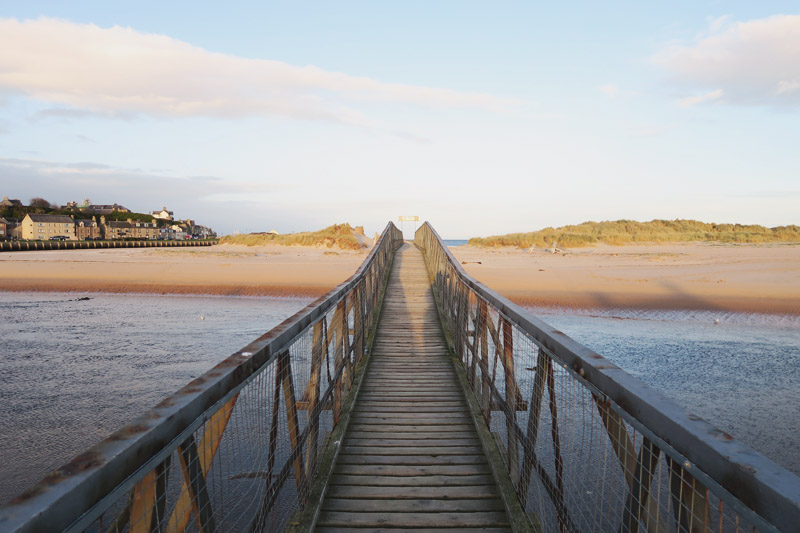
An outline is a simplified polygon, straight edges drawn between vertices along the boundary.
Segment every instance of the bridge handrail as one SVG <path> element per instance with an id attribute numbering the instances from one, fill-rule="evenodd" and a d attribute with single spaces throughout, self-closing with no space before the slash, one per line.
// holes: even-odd
<path id="1" fill-rule="evenodd" d="M 367 338 L 375 318 L 379 291 L 395 249 L 403 242 L 402 233 L 390 222 L 357 272 L 327 294 L 227 358 L 137 419 L 52 473 L 0 509 L 0 531 L 80 531 L 86 529 L 120 531 L 130 523 L 130 531 L 167 529 L 181 531 L 193 520 L 201 531 L 211 531 L 223 521 L 245 520 L 253 530 L 284 528 L 292 512 L 302 507 L 316 471 L 316 460 L 324 448 L 325 434 L 337 424 L 340 402 L 351 386 L 354 369 L 367 349 Z M 249 488 L 257 493 L 244 498 L 240 492 Z M 242 529 L 240 523 L 221 529 Z M 234 484 L 236 489 L 228 491 L 227 484 Z M 294 478 L 294 487 L 286 482 Z"/>
<path id="2" fill-rule="evenodd" d="M 794 530 L 800 523 L 800 478 L 686 410 L 592 350 L 585 347 L 468 275 L 430 224 L 426 221 L 416 232 L 414 243 L 423 250 L 436 295 L 458 357 L 464 366 L 487 423 L 505 426 L 501 436 L 505 462 L 524 507 L 546 522 L 548 515 L 561 531 L 599 527 L 569 498 L 581 499 L 565 483 L 577 474 L 565 456 L 595 456 L 597 450 L 564 449 L 560 441 L 568 431 L 594 439 L 589 447 L 605 448 L 608 455 L 619 459 L 617 466 L 593 480 L 608 493 L 601 507 L 619 507 L 618 521 L 608 517 L 601 529 L 637 530 L 640 522 L 650 530 L 705 530 L 711 522 L 727 527 L 747 523 L 760 530 Z M 551 440 L 545 443 L 541 437 L 549 419 Z M 550 395 L 549 414 L 542 407 L 542 401 Z M 584 498 L 596 503 L 597 496 L 588 491 Z M 583 464 L 586 471 L 579 474 L 588 478 L 591 465 Z M 492 420 L 492 411 L 500 411 L 500 421 Z M 659 497 L 651 495 L 651 487 L 659 487 Z M 490 368 L 489 353 L 494 355 L 494 369 Z M 584 418 L 575 422 L 570 416 Z M 535 372 L 534 378 L 524 372 Z M 548 498 L 552 505 L 542 504 Z"/>

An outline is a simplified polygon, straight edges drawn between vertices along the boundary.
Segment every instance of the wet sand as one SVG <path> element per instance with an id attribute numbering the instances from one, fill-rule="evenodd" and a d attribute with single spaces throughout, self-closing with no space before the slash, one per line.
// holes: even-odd
<path id="1" fill-rule="evenodd" d="M 0 253 L 0 291 L 49 291 L 161 293 L 182 294 L 297 296 L 320 296 L 352 275 L 367 256 L 368 250 L 360 252 L 308 247 L 261 246 L 256 247 L 220 245 L 211 247 L 80 250 L 67 250 Z"/>
<path id="2" fill-rule="evenodd" d="M 691 309 L 765 313 L 800 314 L 800 245 L 788 244 L 742 245 L 726 245 L 703 243 L 612 246 L 605 245 L 567 250 L 563 253 L 549 253 L 545 250 L 487 249 L 464 246 L 450 249 L 468 273 L 496 291 L 520 304 L 552 307 L 646 309 Z"/>
<path id="3" fill-rule="evenodd" d="M 551 254 L 544 250 L 486 249 L 463 246 L 450 249 L 469 274 L 519 304 L 559 307 L 600 308 L 695 309 L 790 314 L 800 315 L 800 245 L 727 245 L 692 243 L 660 245 L 598 246 Z M 258 247 L 223 245 L 205 248 L 173 248 L 41 251 L 0 253 L 0 291 L 29 291 L 129 292 L 232 295 L 320 296 L 353 274 L 369 251 L 358 252 L 309 247 L 262 246 Z"/>

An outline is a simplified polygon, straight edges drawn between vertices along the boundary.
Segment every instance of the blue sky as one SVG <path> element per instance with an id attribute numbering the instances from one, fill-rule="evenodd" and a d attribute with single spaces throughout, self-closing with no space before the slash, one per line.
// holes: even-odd
<path id="1" fill-rule="evenodd" d="M 375 232 L 399 215 L 418 215 L 452 238 L 531 230 L 589 220 L 675 218 L 777 225 L 800 223 L 800 10 L 795 2 L 551 3 L 513 2 L 231 2 L 227 4 L 190 2 L 29 2 L 0 5 L 0 195 L 28 199 L 38 195 L 60 204 L 89 197 L 94 203 L 122 203 L 139 212 L 168 207 L 182 218 L 194 218 L 224 233 L 268 230 L 299 231 L 347 221 Z"/>

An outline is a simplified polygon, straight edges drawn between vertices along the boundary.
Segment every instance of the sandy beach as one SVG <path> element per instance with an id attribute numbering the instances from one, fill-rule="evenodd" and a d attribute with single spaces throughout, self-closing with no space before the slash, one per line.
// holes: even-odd
<path id="1" fill-rule="evenodd" d="M 0 291 L 62 291 L 117 292 L 231 295 L 320 296 L 352 275 L 367 256 L 367 249 L 361 252 L 308 247 L 218 245 L 212 247 L 79 250 L 17 252 L 0 253 Z"/>
<path id="2" fill-rule="evenodd" d="M 488 286 L 516 302 L 525 305 L 590 308 L 692 309 L 791 314 L 800 314 L 800 245 L 788 244 L 739 245 L 704 243 L 610 246 L 604 245 L 573 249 L 554 254 L 540 248 L 531 251 L 514 249 L 487 249 L 464 246 L 451 249 L 468 273 Z"/>
<path id="3" fill-rule="evenodd" d="M 800 245 L 777 244 L 759 245 L 725 245 L 702 243 L 660 245 L 596 246 L 552 254 L 544 250 L 486 249 L 464 246 L 450 249 L 469 274 L 515 302 L 525 305 L 594 308 L 697 309 L 789 314 L 800 314 Z M 320 296 L 354 273 L 368 253 L 309 247 L 260 246 L 256 247 L 222 245 L 204 248 L 76 250 L 33 252 L 0 253 L 0 291 L 65 291 L 294 296 Z"/>

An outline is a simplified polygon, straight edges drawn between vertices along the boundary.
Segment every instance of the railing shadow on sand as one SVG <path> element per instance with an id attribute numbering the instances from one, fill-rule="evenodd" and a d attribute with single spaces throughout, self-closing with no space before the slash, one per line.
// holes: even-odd
<path id="1" fill-rule="evenodd" d="M 232 355 L 136 420 L 45 477 L 42 481 L 0 508 L 0 531 L 183 531 L 188 528 L 203 531 L 274 531 L 283 529 L 309 496 L 329 435 L 337 430 L 344 398 L 353 386 L 354 377 L 368 349 L 368 342 L 379 308 L 379 296 L 395 250 L 403 241 L 401 232 L 390 222 L 356 274 L 327 294 Z"/>
<path id="2" fill-rule="evenodd" d="M 800 522 L 800 478 L 685 410 L 596 353 L 566 336 L 468 275 L 428 222 L 417 230 L 414 241 L 423 251 L 439 309 L 454 354 L 499 448 L 518 497 L 532 521 L 544 531 L 747 531 L 796 531 Z"/>

